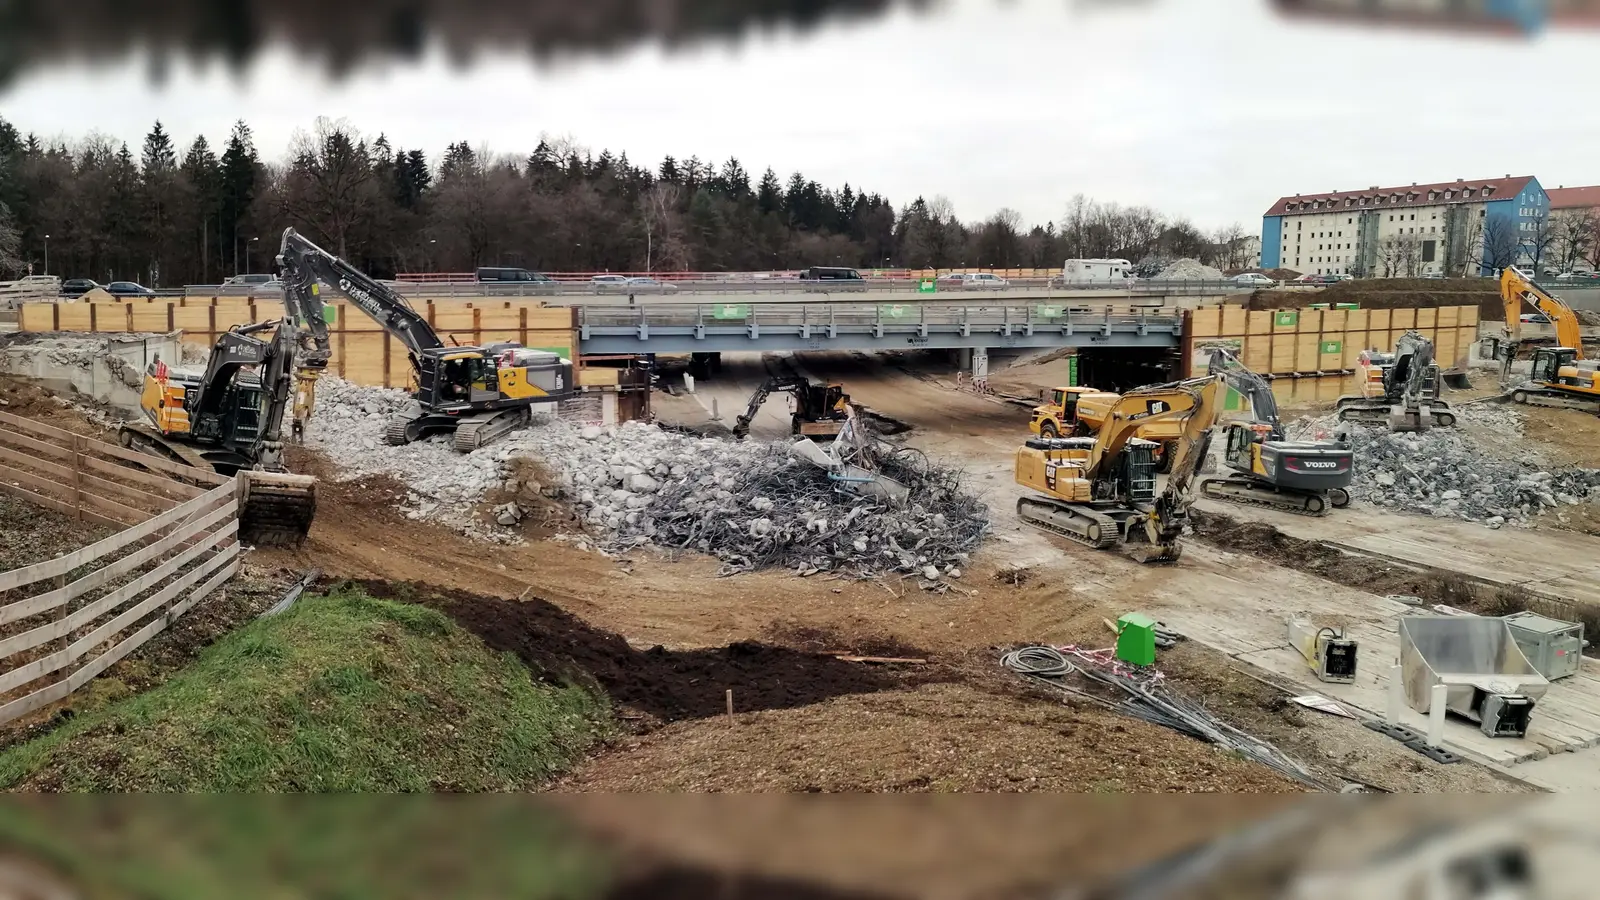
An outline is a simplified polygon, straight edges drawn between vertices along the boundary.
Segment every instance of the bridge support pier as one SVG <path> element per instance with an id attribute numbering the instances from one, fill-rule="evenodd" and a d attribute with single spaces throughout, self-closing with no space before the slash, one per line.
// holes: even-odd
<path id="1" fill-rule="evenodd" d="M 987 347 L 976 347 L 962 350 L 963 359 L 961 367 L 969 371 L 974 387 L 980 390 L 986 389 L 989 357 Z"/>

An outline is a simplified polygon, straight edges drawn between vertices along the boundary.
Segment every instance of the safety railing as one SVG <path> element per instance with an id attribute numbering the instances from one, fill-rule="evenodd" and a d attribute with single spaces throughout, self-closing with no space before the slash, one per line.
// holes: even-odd
<path id="1" fill-rule="evenodd" d="M 1017 325 L 1177 328 L 1182 322 L 1178 310 L 1113 305 L 1078 307 L 1055 304 L 951 305 L 922 303 L 886 305 L 804 304 L 666 304 L 625 308 L 607 307 L 578 307 L 580 335 L 592 329 L 682 328 L 815 327 L 918 326 L 947 329 Z"/>

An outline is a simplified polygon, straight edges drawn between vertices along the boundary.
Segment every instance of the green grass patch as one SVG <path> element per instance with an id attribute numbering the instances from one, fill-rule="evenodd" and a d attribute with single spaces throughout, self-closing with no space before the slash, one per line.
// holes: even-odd
<path id="1" fill-rule="evenodd" d="M 253 622 L 208 648 L 195 663 L 155 689 L 80 716 L 42 737 L 0 754 L 0 786 L 35 790 L 227 792 L 252 791 L 368 792 L 521 790 L 535 787 L 568 768 L 612 726 L 606 701 L 583 688 L 537 685 L 514 655 L 494 653 L 435 609 L 376 599 L 352 590 L 305 598 L 284 614 Z"/>

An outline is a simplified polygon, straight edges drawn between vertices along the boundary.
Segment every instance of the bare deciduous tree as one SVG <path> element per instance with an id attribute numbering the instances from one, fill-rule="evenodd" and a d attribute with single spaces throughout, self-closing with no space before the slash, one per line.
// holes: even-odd
<path id="1" fill-rule="evenodd" d="M 1600 271 L 1600 208 L 1589 210 L 1586 217 L 1591 237 L 1587 250 L 1587 259 L 1593 271 Z"/>
<path id="2" fill-rule="evenodd" d="M 1543 274 L 1545 257 L 1550 253 L 1558 238 L 1558 227 L 1551 219 L 1549 213 L 1541 213 L 1535 216 L 1526 218 L 1520 225 L 1526 225 L 1519 229 L 1522 254 L 1532 261 L 1534 274 Z"/>
<path id="3" fill-rule="evenodd" d="M 689 265 L 690 251 L 685 239 L 685 230 L 680 212 L 682 188 L 676 184 L 668 182 L 657 182 L 639 198 L 639 215 L 646 234 L 646 271 L 685 269 Z"/>
<path id="4" fill-rule="evenodd" d="M 1551 226 L 1554 237 L 1552 252 L 1561 271 L 1570 273 L 1577 264 L 1585 259 L 1585 254 L 1596 238 L 1594 223 L 1585 211 L 1579 214 L 1562 214 L 1553 216 Z"/>
<path id="5" fill-rule="evenodd" d="M 1513 222 L 1506 218 L 1487 218 L 1482 229 L 1482 265 L 1497 271 L 1515 265 L 1522 249 L 1519 234 Z"/>
<path id="6" fill-rule="evenodd" d="M 336 247 L 338 255 L 347 257 L 349 241 L 353 231 L 369 219 L 377 198 L 372 188 L 373 168 L 367 144 L 345 121 L 318 117 L 311 133 L 297 131 L 291 143 L 291 163 L 288 170 L 285 196 L 288 213 L 309 223 Z"/>

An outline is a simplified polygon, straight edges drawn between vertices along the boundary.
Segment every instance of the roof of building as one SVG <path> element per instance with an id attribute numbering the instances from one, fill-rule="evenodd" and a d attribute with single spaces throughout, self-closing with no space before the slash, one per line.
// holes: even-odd
<path id="1" fill-rule="evenodd" d="M 1269 216 L 1349 209 L 1407 207 L 1434 205 L 1444 202 L 1475 202 L 1487 199 L 1504 199 L 1515 197 L 1533 180 L 1533 176 L 1507 177 L 1502 178 L 1471 180 L 1461 179 L 1451 182 L 1356 190 L 1280 197 L 1263 215 Z"/>
<path id="2" fill-rule="evenodd" d="M 1592 208 L 1600 206 L 1600 185 L 1569 188 L 1563 187 L 1547 191 L 1552 209 Z"/>

